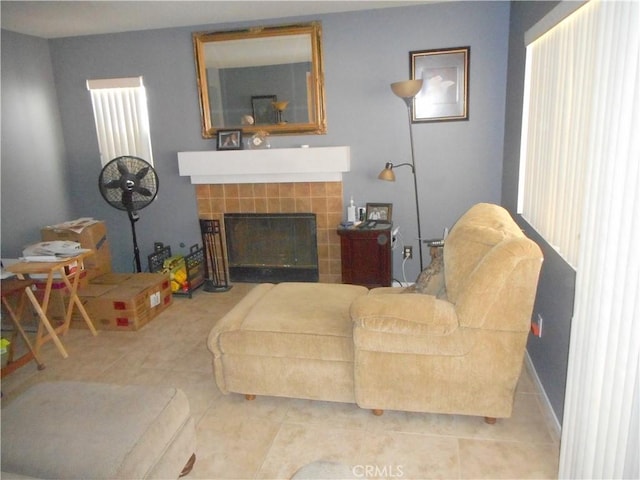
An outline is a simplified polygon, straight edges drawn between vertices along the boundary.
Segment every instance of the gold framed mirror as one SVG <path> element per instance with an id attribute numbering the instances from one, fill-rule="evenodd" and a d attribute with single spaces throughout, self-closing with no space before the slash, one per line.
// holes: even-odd
<path id="1" fill-rule="evenodd" d="M 231 31 L 194 33 L 193 38 L 203 137 L 214 138 L 219 129 L 242 129 L 244 133 L 263 131 L 273 135 L 284 134 L 326 134 L 325 94 L 320 22 L 306 24 L 262 27 Z"/>

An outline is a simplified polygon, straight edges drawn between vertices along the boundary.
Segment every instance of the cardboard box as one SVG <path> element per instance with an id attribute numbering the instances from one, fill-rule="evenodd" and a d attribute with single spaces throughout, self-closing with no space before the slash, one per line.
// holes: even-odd
<path id="1" fill-rule="evenodd" d="M 104 285 L 112 288 L 108 291 L 90 299 L 84 305 L 86 310 L 93 322 L 97 330 L 114 330 L 118 329 L 129 330 L 137 330 L 150 321 L 150 310 L 147 296 L 143 290 L 129 287 Z M 86 328 L 86 324 L 79 316 L 75 320 L 79 327 Z"/>
<path id="2" fill-rule="evenodd" d="M 130 273 L 107 273 L 91 279 L 91 284 L 114 285 L 119 285 L 134 275 Z"/>
<path id="3" fill-rule="evenodd" d="M 96 330 L 138 330 L 144 326 L 172 304 L 172 298 L 168 276 L 164 274 L 112 274 L 108 277 L 99 278 L 99 282 L 110 280 L 120 282 L 116 284 L 98 283 L 91 283 L 79 295 L 85 309 L 92 320 Z M 75 328 L 88 328 L 79 312 L 74 311 L 71 326 Z"/>
<path id="4" fill-rule="evenodd" d="M 173 300 L 169 274 L 165 273 L 137 273 L 124 281 L 122 285 L 126 287 L 137 288 L 142 289 L 148 297 L 149 301 L 151 316 L 150 320 L 154 318 L 172 304 Z"/>
<path id="5" fill-rule="evenodd" d="M 89 248 L 94 250 L 94 254 L 86 258 L 84 262 L 85 268 L 88 273 L 88 278 L 92 279 L 106 273 L 111 272 L 111 258 L 106 226 L 104 222 L 91 219 L 79 219 L 56 225 L 45 227 L 41 229 L 41 237 L 42 241 L 66 240 L 80 243 L 82 248 Z"/>
<path id="6" fill-rule="evenodd" d="M 171 288 L 168 284 L 169 280 L 169 273 L 137 273 L 129 275 L 127 279 L 125 279 L 123 283 L 130 286 L 138 286 L 149 287 L 161 284 L 165 281 L 167 282 L 166 288 Z"/>

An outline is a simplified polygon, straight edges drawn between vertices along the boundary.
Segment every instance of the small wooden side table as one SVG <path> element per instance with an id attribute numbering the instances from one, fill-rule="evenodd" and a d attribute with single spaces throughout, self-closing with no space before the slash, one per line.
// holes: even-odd
<path id="1" fill-rule="evenodd" d="M 392 278 L 391 231 L 391 224 L 379 224 L 372 228 L 348 227 L 339 227 L 337 232 L 341 240 L 342 283 L 362 285 L 369 288 L 391 286 Z"/>
<path id="2" fill-rule="evenodd" d="M 80 272 L 84 265 L 84 259 L 90 255 L 93 255 L 93 251 L 87 251 L 72 257 L 68 257 L 55 262 L 21 262 L 8 266 L 6 270 L 15 274 L 23 280 L 34 274 L 47 274 L 47 279 L 43 297 L 41 304 L 37 299 L 30 287 L 25 289 L 26 294 L 34 307 L 41 321 L 38 327 L 35 344 L 35 352 L 39 353 L 40 347 L 49 340 L 53 341 L 63 357 L 67 358 L 68 354 L 64 346 L 58 337 L 58 333 L 63 334 L 67 332 L 69 328 L 74 308 L 78 309 L 92 334 L 96 336 L 97 332 L 91 320 L 77 294 Z M 53 280 L 57 276 L 63 280 L 69 291 L 69 300 L 64 323 L 54 328 L 46 315 L 53 284 Z M 75 272 L 67 273 L 67 269 L 75 265 Z"/>
<path id="3" fill-rule="evenodd" d="M 2 368 L 0 376 L 3 377 L 14 371 L 32 360 L 36 361 L 39 370 L 45 369 L 45 367 L 31 343 L 21 323 L 25 305 L 26 289 L 30 289 L 34 282 L 30 280 L 11 279 L 1 279 L 1 299 L 3 308 L 8 314 L 16 330 L 13 333 L 8 355 L 8 362 L 6 366 Z M 15 342 L 18 332 L 24 341 L 28 351 L 19 357 L 14 359 L 15 347 Z M 12 306 L 9 298 L 16 298 L 16 307 Z"/>

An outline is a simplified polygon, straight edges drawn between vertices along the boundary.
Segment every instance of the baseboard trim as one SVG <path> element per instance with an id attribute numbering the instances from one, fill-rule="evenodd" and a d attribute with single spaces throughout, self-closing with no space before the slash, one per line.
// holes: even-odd
<path id="1" fill-rule="evenodd" d="M 527 350 L 525 352 L 525 364 L 532 378 L 540 396 L 543 413 L 548 419 L 548 423 L 552 426 L 554 431 L 552 433 L 556 435 L 556 440 L 559 441 L 561 437 L 561 425 L 551 405 L 551 403 L 546 393 Z"/>

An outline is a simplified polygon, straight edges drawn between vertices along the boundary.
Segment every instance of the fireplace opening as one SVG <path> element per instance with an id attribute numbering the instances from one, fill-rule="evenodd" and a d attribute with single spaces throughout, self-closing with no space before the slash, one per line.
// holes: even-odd
<path id="1" fill-rule="evenodd" d="M 224 219 L 230 280 L 238 282 L 277 282 L 292 281 L 317 282 L 319 277 L 318 264 L 316 222 L 316 214 L 306 213 L 264 214 L 252 213 L 225 213 Z"/>

